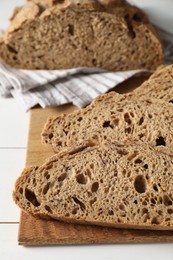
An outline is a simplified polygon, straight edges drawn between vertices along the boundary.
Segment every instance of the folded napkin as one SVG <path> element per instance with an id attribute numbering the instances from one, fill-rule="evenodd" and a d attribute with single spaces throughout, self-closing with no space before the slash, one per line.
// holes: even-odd
<path id="1" fill-rule="evenodd" d="M 26 111 L 38 104 L 42 107 L 62 105 L 63 104 L 72 103 L 80 108 L 85 106 L 91 102 L 97 96 L 106 92 L 120 83 L 133 76 L 144 71 L 145 70 L 137 70 L 118 72 L 109 72 L 101 69 L 93 68 L 77 68 L 66 70 L 23 70 L 15 69 L 1 63 L 0 64 L 0 96 L 7 97 L 12 96 L 20 103 L 21 103 Z M 165 59 L 166 63 L 173 63 L 173 36 L 163 31 L 161 31 L 164 40 L 165 48 Z"/>
<path id="2" fill-rule="evenodd" d="M 24 109 L 27 110 L 38 104 L 44 108 L 48 106 L 53 106 L 60 105 L 68 103 L 72 103 L 80 108 L 85 106 L 91 102 L 94 98 L 101 94 L 106 92 L 118 84 L 129 78 L 136 74 L 141 72 L 141 70 L 130 71 L 122 72 L 118 72 L 114 73 L 92 68 L 78 68 L 66 70 L 18 70 L 10 67 L 6 65 L 0 63 L 0 95 L 5 97 L 12 96 L 23 105 Z"/>

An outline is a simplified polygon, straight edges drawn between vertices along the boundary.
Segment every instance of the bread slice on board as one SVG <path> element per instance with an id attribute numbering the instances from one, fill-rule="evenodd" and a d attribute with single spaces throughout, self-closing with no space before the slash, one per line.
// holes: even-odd
<path id="1" fill-rule="evenodd" d="M 57 152 L 70 146 L 76 146 L 82 142 L 87 141 L 97 144 L 97 143 L 101 143 L 105 140 L 115 140 L 124 141 L 129 138 L 131 138 L 147 142 L 154 146 L 162 145 L 173 148 L 173 104 L 158 99 L 150 98 L 142 100 L 129 95 L 120 95 L 114 92 L 110 92 L 97 98 L 87 107 L 83 109 L 74 111 L 73 113 L 66 115 L 62 115 L 52 119 L 49 118 L 42 132 L 42 139 L 44 144 L 50 144 L 56 153 Z"/>
<path id="2" fill-rule="evenodd" d="M 165 66 L 167 65 L 160 66 L 152 76 L 139 87 L 133 91 L 133 94 L 138 96 L 139 97 L 149 97 L 161 99 L 171 103 L 173 103 L 173 64 Z"/>
<path id="3" fill-rule="evenodd" d="M 11 25 L 3 37 L 0 41 L 0 59 L 13 67 L 27 69 L 64 69 L 83 66 L 88 67 L 97 67 L 112 71 L 134 69 L 144 68 L 149 69 L 154 69 L 159 65 L 163 63 L 163 49 L 160 39 L 156 30 L 149 22 L 147 18 L 139 9 L 128 4 L 124 1 L 117 0 L 109 1 L 104 0 L 100 1 L 69 1 L 67 0 L 60 4 L 59 1 L 42 0 L 28 1 L 24 7 L 16 9 L 11 19 Z"/>
<path id="4" fill-rule="evenodd" d="M 122 228 L 173 230 L 173 180 L 172 176 L 173 170 L 173 153 L 166 147 L 155 148 L 143 143 L 136 143 L 132 142 L 124 144 L 106 142 L 96 146 L 92 146 L 88 144 L 66 152 L 55 155 L 46 162 L 43 166 L 30 168 L 25 170 L 16 182 L 15 189 L 13 195 L 15 201 L 20 208 L 25 211 L 36 216 L 46 218 L 50 217 L 59 220 L 87 224 L 103 225 L 108 226 Z"/>

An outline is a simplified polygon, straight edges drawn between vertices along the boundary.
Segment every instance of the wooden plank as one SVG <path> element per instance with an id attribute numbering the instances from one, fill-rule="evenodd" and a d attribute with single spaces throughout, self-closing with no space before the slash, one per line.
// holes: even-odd
<path id="1" fill-rule="evenodd" d="M 128 243 L 142 243 L 165 242 L 173 242 L 173 231 L 155 231 L 133 230 L 118 229 L 102 227 L 77 225 L 64 223 L 52 220 L 44 220 L 38 219 L 23 212 L 21 212 L 21 216 L 19 230 L 19 235 L 18 240 L 20 245 L 38 245 L 83 244 L 93 244 Z M 71 105 L 59 106 L 61 107 L 43 109 L 39 108 L 36 108 L 31 111 L 30 119 L 30 123 L 27 152 L 26 166 L 41 165 L 45 160 L 47 158 L 53 154 L 52 150 L 46 146 L 42 146 L 40 138 L 40 134 L 44 124 L 49 116 L 55 116 L 64 113 L 68 113 L 73 111 L 78 108 Z M 120 92 L 124 92 L 130 90 L 141 83 L 146 78 L 139 78 L 137 79 L 132 79 L 115 89 Z"/>

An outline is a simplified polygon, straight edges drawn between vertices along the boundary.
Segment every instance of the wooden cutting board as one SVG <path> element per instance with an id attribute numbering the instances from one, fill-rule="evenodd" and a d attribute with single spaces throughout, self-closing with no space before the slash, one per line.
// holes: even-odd
<path id="1" fill-rule="evenodd" d="M 38 219 L 23 212 L 21 212 L 18 241 L 20 245 L 45 245 L 88 244 L 129 243 L 142 243 L 165 242 L 173 242 L 173 231 L 157 231 L 135 230 L 118 229 L 92 226 L 87 226 L 63 223 L 58 221 L 50 220 L 44 220 Z M 40 134 L 44 124 L 49 116 L 55 116 L 64 113 L 68 113 L 73 111 L 78 108 L 71 105 L 66 105 L 58 107 L 45 109 L 37 108 L 31 110 L 28 143 L 27 151 L 26 166 L 41 165 L 49 156 L 53 155 L 51 148 L 41 145 Z M 131 79 L 121 85 L 115 90 L 121 93 L 127 92 L 140 84 L 147 77 L 142 77 L 137 79 Z"/>

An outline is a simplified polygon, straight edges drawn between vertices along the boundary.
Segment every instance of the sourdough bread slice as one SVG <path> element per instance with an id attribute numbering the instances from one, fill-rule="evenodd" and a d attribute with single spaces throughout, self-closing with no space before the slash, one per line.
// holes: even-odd
<path id="1" fill-rule="evenodd" d="M 109 1 L 79 1 L 64 1 L 61 5 L 58 1 L 44 0 L 28 1 L 24 7 L 15 11 L 9 28 L 0 42 L 0 58 L 6 63 L 17 68 L 34 69 L 63 69 L 82 66 L 92 67 L 96 67 L 114 71 L 119 70 L 137 69 L 139 68 L 154 69 L 163 62 L 163 51 L 160 39 L 154 27 L 149 23 L 147 18 L 139 9 L 119 0 Z"/>
<path id="2" fill-rule="evenodd" d="M 160 66 L 156 71 L 156 72 L 152 74 L 152 76 L 139 87 L 134 90 L 133 93 L 133 94 L 138 96 L 139 97 L 149 97 L 161 99 L 171 103 L 173 103 L 173 66 L 172 64 L 170 65 Z"/>
<path id="3" fill-rule="evenodd" d="M 96 146 L 82 146 L 62 154 L 55 155 L 46 162 L 43 166 L 26 169 L 16 182 L 15 189 L 13 195 L 15 201 L 21 209 L 36 216 L 47 218 L 49 217 L 60 220 L 79 223 L 101 225 L 123 228 L 173 230 L 173 153 L 167 148 L 163 147 L 158 150 L 144 143 L 136 143 L 132 142 L 124 144 L 106 142 Z"/>
<path id="4" fill-rule="evenodd" d="M 50 144 L 56 153 L 65 148 L 77 145 L 84 141 L 89 141 L 96 144 L 101 143 L 106 139 L 124 141 L 129 138 L 131 138 L 147 142 L 154 146 L 162 145 L 173 148 L 173 105 L 167 102 L 157 99 L 153 99 L 147 98 L 143 100 L 130 95 L 120 95 L 114 92 L 110 92 L 97 98 L 86 108 L 74 111 L 73 113 L 66 115 L 62 115 L 52 119 L 49 118 L 42 132 L 42 140 L 44 144 Z"/>

